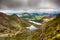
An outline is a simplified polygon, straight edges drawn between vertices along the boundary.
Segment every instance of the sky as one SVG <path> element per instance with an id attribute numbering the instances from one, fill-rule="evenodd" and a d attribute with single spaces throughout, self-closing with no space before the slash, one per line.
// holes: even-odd
<path id="1" fill-rule="evenodd" d="M 34 11 L 41 12 L 45 12 L 58 11 L 60 10 L 60 0 L 0 0 L 0 11 L 5 12 L 10 12 L 8 11 L 12 12 L 10 11 L 18 12 L 16 11 L 21 12 L 33 12 L 31 11 L 36 12 Z"/>

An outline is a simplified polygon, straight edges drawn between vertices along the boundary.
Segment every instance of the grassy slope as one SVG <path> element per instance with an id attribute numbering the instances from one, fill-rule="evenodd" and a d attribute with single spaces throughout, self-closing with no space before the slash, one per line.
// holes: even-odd
<path id="1" fill-rule="evenodd" d="M 35 34 L 37 35 L 35 35 L 33 40 L 35 40 L 35 37 L 38 38 L 36 40 L 38 39 L 39 40 L 60 40 L 60 13 L 55 19 L 47 23 L 46 27 L 43 27 L 42 29 L 42 33 L 40 29 L 40 31 L 37 31 L 39 32 Z M 44 28 L 44 29 L 43 30 L 43 28 Z M 58 37 L 58 35 L 59 35 L 59 36 Z"/>

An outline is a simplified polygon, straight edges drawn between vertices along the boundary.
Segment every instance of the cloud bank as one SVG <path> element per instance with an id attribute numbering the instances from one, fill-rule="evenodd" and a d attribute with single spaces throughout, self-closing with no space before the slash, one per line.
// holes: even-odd
<path id="1" fill-rule="evenodd" d="M 3 11 L 7 10 L 14 11 L 50 11 L 59 10 L 60 8 L 60 0 L 0 0 L 0 10 Z"/>

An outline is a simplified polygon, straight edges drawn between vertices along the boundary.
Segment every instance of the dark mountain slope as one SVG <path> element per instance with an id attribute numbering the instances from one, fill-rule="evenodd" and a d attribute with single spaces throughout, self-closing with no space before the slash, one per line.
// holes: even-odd
<path id="1" fill-rule="evenodd" d="M 21 18 L 14 14 L 12 15 L 7 15 L 4 13 L 0 12 L 0 33 L 7 33 L 11 32 L 16 31 L 23 28 L 24 27 L 30 26 L 31 24 L 25 20 Z"/>

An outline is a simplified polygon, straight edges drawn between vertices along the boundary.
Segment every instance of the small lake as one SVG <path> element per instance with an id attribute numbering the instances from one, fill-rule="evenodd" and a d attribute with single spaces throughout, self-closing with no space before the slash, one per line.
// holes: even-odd
<path id="1" fill-rule="evenodd" d="M 34 31 L 40 29 L 36 27 L 37 26 L 32 25 L 28 27 L 25 27 L 31 31 Z M 42 23 L 38 22 L 30 21 L 30 20 L 28 21 L 37 25 L 42 25 Z"/>
<path id="2" fill-rule="evenodd" d="M 42 23 L 38 22 L 30 21 L 29 19 L 29 22 L 39 25 L 42 25 Z"/>
<path id="3" fill-rule="evenodd" d="M 32 25 L 28 27 L 25 27 L 31 31 L 39 30 L 38 29 L 36 26 Z"/>

